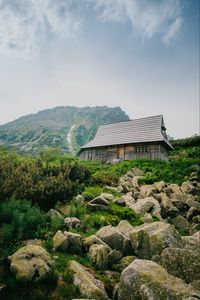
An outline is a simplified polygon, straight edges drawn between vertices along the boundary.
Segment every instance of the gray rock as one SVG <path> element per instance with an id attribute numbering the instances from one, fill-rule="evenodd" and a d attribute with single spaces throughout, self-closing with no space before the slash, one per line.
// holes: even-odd
<path id="1" fill-rule="evenodd" d="M 163 218 L 172 217 L 172 218 L 177 216 L 178 214 L 179 216 L 179 211 L 172 203 L 170 199 L 166 194 L 166 193 L 161 192 L 163 193 L 160 193 L 161 199 L 161 215 Z"/>
<path id="2" fill-rule="evenodd" d="M 144 178 L 141 176 L 134 176 L 131 182 L 133 188 L 137 188 L 135 189 L 139 188 L 139 181 L 138 183 L 139 179 Z"/>
<path id="3" fill-rule="evenodd" d="M 131 171 L 134 177 L 135 176 L 143 176 L 144 174 L 144 172 L 140 169 L 136 167 L 135 167 L 131 169 Z"/>
<path id="4" fill-rule="evenodd" d="M 140 193 L 143 199 L 144 198 L 149 197 L 153 197 L 155 193 L 156 195 L 157 191 L 157 190 L 153 184 L 151 185 L 144 185 L 140 186 Z"/>
<path id="5" fill-rule="evenodd" d="M 188 220 L 183 217 L 184 216 L 179 215 L 175 218 L 170 220 L 171 223 L 178 229 L 188 230 L 191 229 L 192 226 L 191 225 L 188 221 Z"/>
<path id="6" fill-rule="evenodd" d="M 185 193 L 190 193 L 194 190 L 194 186 L 192 185 L 190 181 L 185 181 L 187 182 L 183 182 L 181 186 L 182 191 Z"/>
<path id="7" fill-rule="evenodd" d="M 136 203 L 130 206 L 130 207 L 138 213 L 142 214 L 143 213 L 150 212 L 155 215 L 160 214 L 161 209 L 160 206 L 159 202 L 154 198 L 152 197 L 148 197 L 143 199 L 138 199 Z"/>
<path id="8" fill-rule="evenodd" d="M 72 253 L 75 254 L 80 254 L 82 251 L 82 242 L 83 244 L 82 237 L 78 234 L 77 234 L 65 231 L 63 232 L 62 233 L 59 229 L 54 236 L 53 239 L 53 245 L 54 249 L 59 250 L 57 251 L 67 252 L 67 251 Z"/>
<path id="9" fill-rule="evenodd" d="M 187 283 L 190 283 L 195 280 L 200 280 L 200 260 L 199 253 L 189 249 L 171 248 L 167 248 L 162 251 L 162 252 L 160 256 L 161 260 L 161 263 L 163 266 L 168 272 L 170 274 L 174 276 L 178 277 L 182 279 Z"/>
<path id="10" fill-rule="evenodd" d="M 125 256 L 125 254 L 128 255 L 131 251 L 131 244 L 129 234 L 129 230 L 133 228 L 132 227 L 128 222 L 124 221 L 124 223 L 120 223 L 123 221 L 121 221 L 117 227 L 112 227 L 111 225 L 103 227 L 97 232 L 96 231 L 96 236 L 98 237 L 106 243 L 113 249 L 114 249 L 121 251 Z"/>
<path id="11" fill-rule="evenodd" d="M 97 211 L 107 211 L 108 209 L 108 205 L 96 204 L 89 202 L 87 205 L 87 209 L 92 212 Z"/>
<path id="12" fill-rule="evenodd" d="M 69 242 L 68 247 L 68 251 L 73 254 L 78 254 L 82 253 L 83 244 L 83 240 L 81 236 L 81 235 L 70 232 L 64 231 L 64 234 L 67 238 Z"/>
<path id="13" fill-rule="evenodd" d="M 159 193 L 162 192 L 163 192 L 163 190 L 166 186 L 167 184 L 163 181 L 159 181 L 161 182 L 155 182 L 154 185 L 156 189 L 157 189 Z"/>
<path id="14" fill-rule="evenodd" d="M 84 197 L 80 194 L 78 195 L 77 195 L 75 199 L 75 203 L 81 205 L 79 204 L 83 205 L 85 201 Z"/>
<path id="15" fill-rule="evenodd" d="M 87 254 L 90 261 L 93 266 L 98 270 L 104 270 L 108 268 L 108 249 L 106 246 L 102 245 L 93 244 L 90 248 L 88 254 Z"/>
<path id="16" fill-rule="evenodd" d="M 200 240 L 198 237 L 197 239 L 195 235 L 192 236 L 183 236 L 182 239 L 184 243 L 184 248 L 189 249 L 195 252 L 198 252 L 200 256 Z"/>
<path id="17" fill-rule="evenodd" d="M 190 209 L 188 211 L 186 216 L 188 220 L 192 220 L 193 218 L 199 214 L 199 210 L 198 210 L 194 207 L 190 207 Z"/>
<path id="18" fill-rule="evenodd" d="M 68 217 L 64 219 L 64 222 L 68 230 L 76 229 L 80 229 L 81 225 L 81 223 L 80 219 L 79 219 L 75 217 Z"/>
<path id="19" fill-rule="evenodd" d="M 143 300 L 141 299 L 150 300 L 157 300 L 161 299 L 170 300 L 183 300 L 183 298 L 192 297 L 200 297 L 200 292 L 193 287 L 187 284 L 181 279 L 175 277 L 167 273 L 167 271 L 162 267 L 154 262 L 147 260 L 142 260 L 136 259 L 122 272 L 118 292 L 118 300 Z"/>
<path id="20" fill-rule="evenodd" d="M 108 200 L 103 196 L 101 195 L 97 197 L 90 201 L 89 203 L 94 204 L 98 204 L 108 206 Z"/>
<path id="21" fill-rule="evenodd" d="M 179 185 L 175 184 L 171 184 L 167 187 L 170 188 L 173 194 L 180 195 L 180 197 L 183 193 L 183 192 Z"/>
<path id="22" fill-rule="evenodd" d="M 112 269 L 116 271 L 121 273 L 121 272 L 138 257 L 135 256 L 127 256 L 123 257 L 118 263 L 112 265 Z"/>
<path id="23" fill-rule="evenodd" d="M 114 200 L 114 196 L 112 194 L 108 193 L 101 193 L 103 194 L 99 195 L 108 201 L 110 201 Z"/>
<path id="24" fill-rule="evenodd" d="M 132 193 L 130 192 L 126 194 L 121 197 L 121 199 L 125 206 L 129 207 L 133 204 L 135 203 L 135 199 L 132 197 Z"/>
<path id="25" fill-rule="evenodd" d="M 88 252 L 88 251 L 90 247 L 91 246 L 95 244 L 98 245 L 102 245 L 107 247 L 109 253 L 110 250 L 111 252 L 111 248 L 103 241 L 95 235 L 91 235 L 91 236 L 85 238 L 83 242 L 83 246 L 85 251 Z"/>
<path id="26" fill-rule="evenodd" d="M 101 300 L 108 300 L 108 297 L 105 290 L 104 284 L 93 275 L 88 268 L 86 268 L 77 262 L 75 261 L 70 261 L 68 266 L 70 271 L 72 271 L 73 275 L 73 284 L 78 287 L 79 290 L 82 297 L 90 299 Z"/>
<path id="27" fill-rule="evenodd" d="M 112 267 L 112 265 L 118 262 L 123 256 L 122 252 L 114 249 L 115 250 L 110 251 L 110 253 L 108 255 L 108 263 L 109 267 L 113 268 Z"/>
<path id="28" fill-rule="evenodd" d="M 49 274 L 53 265 L 53 261 L 48 253 L 42 247 L 33 245 L 29 245 L 21 248 L 18 250 L 12 255 L 8 257 L 9 260 L 11 264 L 10 265 L 10 269 L 12 273 L 16 276 L 16 279 L 23 282 L 36 281 L 42 280 L 46 278 Z"/>
<path id="29" fill-rule="evenodd" d="M 66 252 L 68 250 L 69 242 L 68 236 L 64 235 L 61 230 L 58 230 L 54 236 L 52 240 L 54 249 L 59 251 Z"/>
<path id="30" fill-rule="evenodd" d="M 141 217 L 142 221 L 145 223 L 150 223 L 154 222 L 152 215 L 149 213 L 145 213 L 144 216 Z"/>
<path id="31" fill-rule="evenodd" d="M 130 234 L 130 237 L 133 250 L 136 256 L 140 258 L 147 259 L 151 259 L 154 255 L 159 255 L 164 248 L 169 247 L 182 247 L 183 243 L 179 234 L 175 229 L 173 225 L 170 225 L 163 222 L 156 222 L 148 224 L 144 224 L 138 227 L 135 227 Z"/>
<path id="32" fill-rule="evenodd" d="M 51 219 L 56 218 L 61 218 L 62 219 L 63 218 L 61 214 L 56 210 L 54 209 L 50 209 L 48 212 L 49 216 L 50 214 Z"/>

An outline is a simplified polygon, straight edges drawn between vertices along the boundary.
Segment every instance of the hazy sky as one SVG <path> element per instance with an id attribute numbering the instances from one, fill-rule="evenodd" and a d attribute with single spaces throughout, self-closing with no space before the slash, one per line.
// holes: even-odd
<path id="1" fill-rule="evenodd" d="M 63 105 L 86 106 L 104 105 L 111 106 L 119 106 L 128 113 L 131 118 L 136 118 L 159 114 L 163 114 L 169 134 L 175 137 L 186 137 L 199 132 L 199 36 L 200 0 L 44 0 L 0 0 L 0 125 L 26 114 L 33 113 L 43 109 Z"/>

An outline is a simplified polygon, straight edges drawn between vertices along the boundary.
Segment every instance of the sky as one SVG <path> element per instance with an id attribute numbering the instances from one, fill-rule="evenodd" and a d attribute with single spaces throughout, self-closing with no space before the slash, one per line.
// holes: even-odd
<path id="1" fill-rule="evenodd" d="M 183 138 L 199 133 L 200 128 L 199 117 L 200 112 L 199 97 L 199 34 L 200 0 L 0 0 L 0 124 L 6 123 L 26 114 L 35 113 L 41 110 L 57 106 L 102 106 L 106 105 L 111 107 L 120 106 L 132 119 L 154 115 L 163 114 L 168 133 L 175 138 Z"/>

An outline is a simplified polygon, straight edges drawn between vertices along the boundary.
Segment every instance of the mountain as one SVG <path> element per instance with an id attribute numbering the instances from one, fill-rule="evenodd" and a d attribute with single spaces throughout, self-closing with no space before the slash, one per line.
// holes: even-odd
<path id="1" fill-rule="evenodd" d="M 85 107 L 80 108 L 71 106 L 63 106 L 61 107 L 57 107 L 40 111 L 38 113 L 27 115 L 8 123 L 0 126 L 0 144 L 12 149 L 14 149 L 21 153 L 29 153 L 34 154 L 46 147 L 57 147 L 66 153 L 76 153 L 80 148 L 83 145 L 93 138 L 96 133 L 98 126 L 100 125 L 129 120 L 129 116 L 119 107 L 110 108 L 105 106 Z"/>

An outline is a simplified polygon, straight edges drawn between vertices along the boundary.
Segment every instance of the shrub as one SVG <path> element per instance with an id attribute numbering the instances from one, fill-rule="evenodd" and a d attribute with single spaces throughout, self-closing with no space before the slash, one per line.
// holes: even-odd
<path id="1" fill-rule="evenodd" d="M 119 217 L 120 220 L 125 220 L 129 221 L 132 225 L 141 225 L 143 223 L 139 214 L 138 214 L 131 209 L 126 207 L 123 207 L 114 203 L 110 202 L 109 205 L 109 212 L 113 215 Z"/>
<path id="2" fill-rule="evenodd" d="M 81 218 L 86 214 L 86 208 L 84 204 L 77 204 L 76 202 L 72 202 L 71 204 L 70 213 L 70 217 L 74 217 Z"/>
<path id="3" fill-rule="evenodd" d="M 14 199 L 0 205 L 0 247 L 1 255 L 6 255 L 13 251 L 20 245 L 20 241 L 23 240 L 35 238 L 39 238 L 43 237 L 47 228 L 50 223 L 50 219 L 48 215 L 41 212 L 41 211 L 38 207 L 31 205 L 31 202 L 22 200 L 14 200 Z"/>
<path id="4" fill-rule="evenodd" d="M 95 187 L 86 187 L 83 193 L 82 192 L 82 196 L 86 199 L 85 200 L 89 201 L 100 195 L 102 192 L 103 194 L 103 188 L 102 188 L 98 186 L 93 186 Z"/>
<path id="5" fill-rule="evenodd" d="M 85 167 L 79 164 L 76 158 L 65 157 L 59 160 L 53 161 L 43 160 L 40 158 L 23 157 L 12 153 L 7 152 L 4 150 L 0 150 L 0 199 L 3 201 L 12 197 L 19 199 L 28 199 L 37 204 L 42 208 L 47 210 L 55 205 L 56 201 L 68 201 L 84 189 L 84 183 L 87 183 L 90 178 L 90 171 Z"/>

